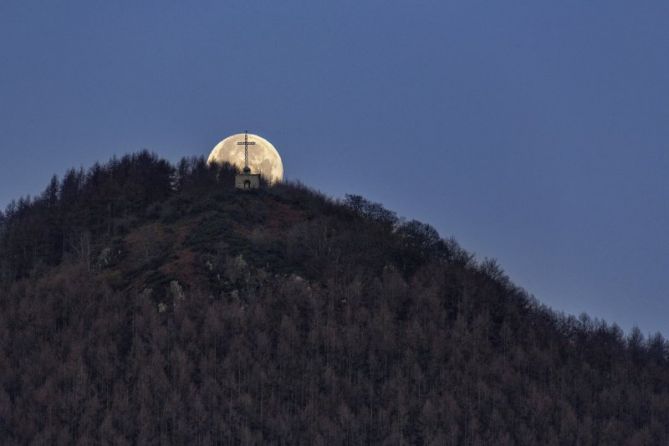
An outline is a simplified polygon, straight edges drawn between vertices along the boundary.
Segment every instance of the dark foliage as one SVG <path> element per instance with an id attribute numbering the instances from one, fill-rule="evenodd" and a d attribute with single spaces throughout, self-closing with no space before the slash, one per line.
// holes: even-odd
<path id="1" fill-rule="evenodd" d="M 646 339 L 638 329 L 625 336 L 619 328 L 585 316 L 578 319 L 553 313 L 511 283 L 494 260 L 477 261 L 453 240 L 443 240 L 431 226 L 416 221 L 402 222 L 394 213 L 357 195 L 336 202 L 295 183 L 240 194 L 232 189 L 234 171 L 229 167 L 210 167 L 201 159 L 182 160 L 176 167 L 145 152 L 54 179 L 40 197 L 13 202 L 0 217 L 0 444 L 369 444 L 518 445 L 667 444 L 669 437 L 669 384 L 668 343 L 658 334 Z"/>

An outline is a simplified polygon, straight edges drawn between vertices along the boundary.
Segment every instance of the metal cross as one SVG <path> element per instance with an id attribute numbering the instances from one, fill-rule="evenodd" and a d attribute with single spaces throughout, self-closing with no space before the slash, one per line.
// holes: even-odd
<path id="1" fill-rule="evenodd" d="M 248 146 L 250 145 L 254 145 L 257 143 L 253 142 L 249 142 L 248 139 L 248 131 L 245 131 L 245 137 L 244 142 L 237 142 L 237 145 L 244 145 L 245 147 L 244 157 L 245 161 L 245 170 L 249 169 L 248 168 Z"/>

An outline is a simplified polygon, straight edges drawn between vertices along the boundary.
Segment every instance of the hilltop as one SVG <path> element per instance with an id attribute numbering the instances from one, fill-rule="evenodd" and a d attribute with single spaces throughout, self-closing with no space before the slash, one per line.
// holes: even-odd
<path id="1" fill-rule="evenodd" d="M 444 240 L 429 224 L 399 218 L 391 211 L 356 194 L 337 201 L 299 184 L 281 184 L 242 194 L 233 189 L 235 171 L 229 166 L 209 166 L 202 158 L 184 159 L 175 166 L 145 151 L 52 179 L 40 197 L 19 199 L 0 215 L 0 443 L 5 444 L 415 444 L 461 445 L 666 444 L 669 439 L 669 344 L 658 334 L 647 339 L 636 329 L 626 336 L 618 327 L 584 315 L 579 318 L 554 313 L 509 280 L 495 260 L 478 260 L 452 240 Z"/>

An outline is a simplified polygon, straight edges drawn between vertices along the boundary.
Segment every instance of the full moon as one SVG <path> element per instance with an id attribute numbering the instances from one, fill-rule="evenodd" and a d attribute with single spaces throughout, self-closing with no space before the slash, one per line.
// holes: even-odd
<path id="1" fill-rule="evenodd" d="M 271 183 L 279 182 L 283 180 L 283 166 L 281 158 L 275 147 L 267 140 L 257 135 L 249 133 L 248 136 L 249 143 L 256 143 L 248 146 L 248 163 L 252 173 L 260 174 Z M 208 159 L 208 163 L 228 163 L 236 167 L 241 171 L 244 167 L 244 145 L 238 145 L 238 142 L 244 142 L 245 134 L 239 133 L 228 137 L 219 142 L 213 149 Z"/>

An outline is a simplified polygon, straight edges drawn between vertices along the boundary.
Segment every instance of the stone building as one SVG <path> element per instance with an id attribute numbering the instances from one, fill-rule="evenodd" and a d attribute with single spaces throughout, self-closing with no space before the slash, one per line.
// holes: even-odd
<path id="1" fill-rule="evenodd" d="M 258 189 L 260 186 L 260 174 L 252 174 L 250 168 L 245 167 L 242 173 L 237 174 L 235 178 L 235 187 L 238 189 L 246 189 L 244 190 L 253 189 Z"/>

